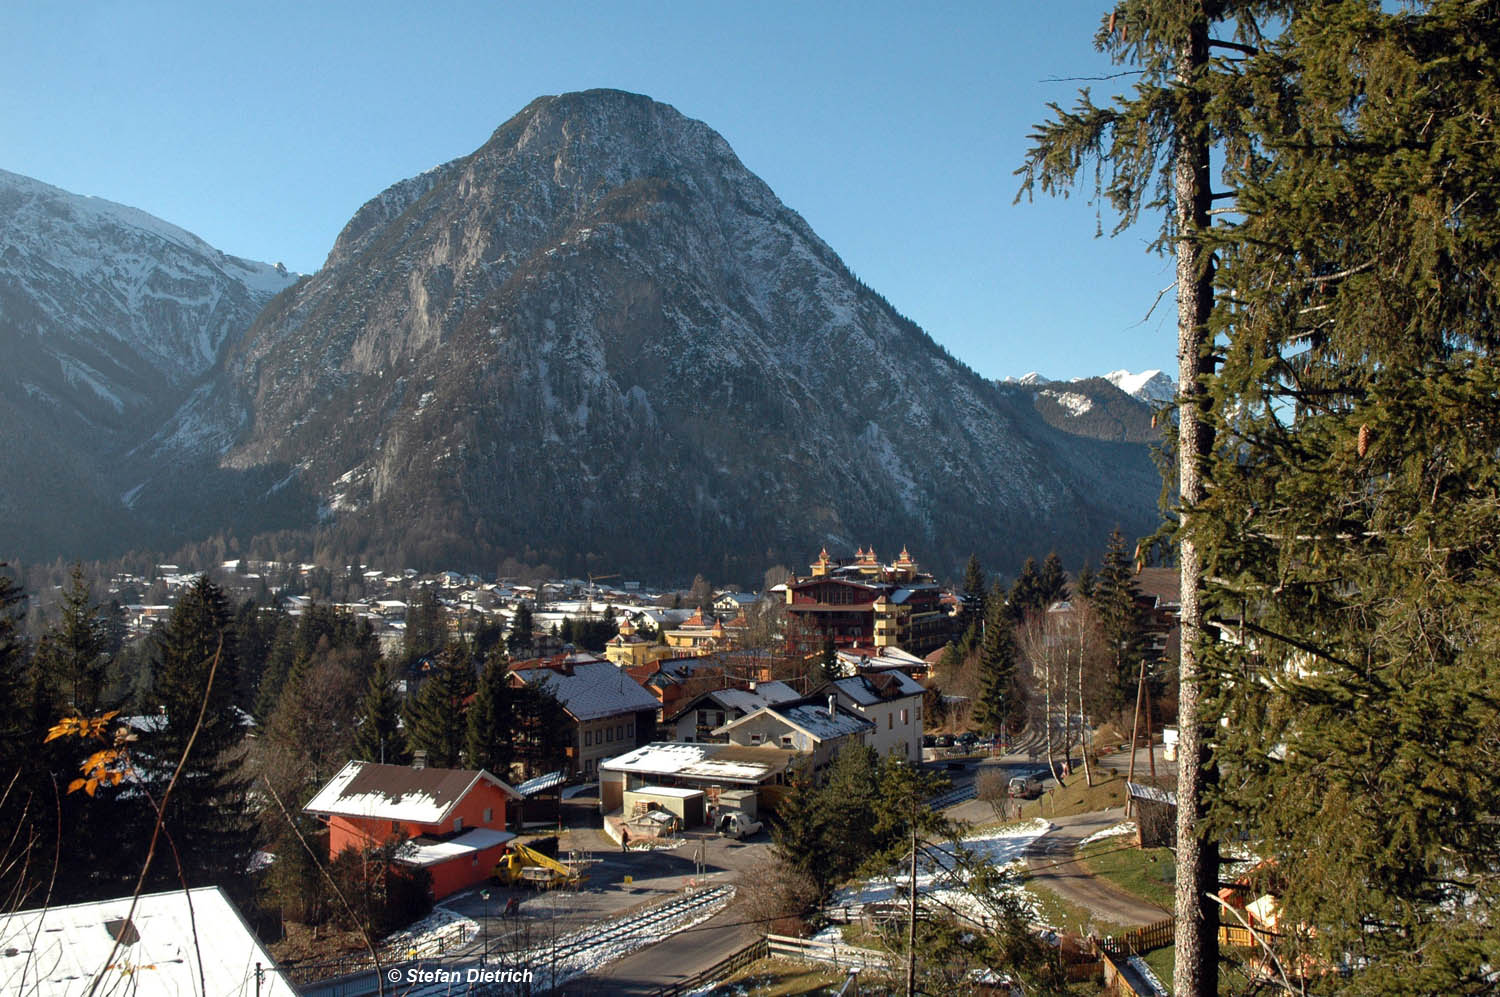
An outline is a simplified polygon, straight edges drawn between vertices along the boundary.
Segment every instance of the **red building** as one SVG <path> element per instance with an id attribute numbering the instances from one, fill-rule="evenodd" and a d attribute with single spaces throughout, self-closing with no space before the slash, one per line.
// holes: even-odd
<path id="1" fill-rule="evenodd" d="M 431 876 L 434 900 L 487 880 L 513 835 L 507 831 L 507 804 L 521 800 L 517 791 L 487 771 L 395 766 L 352 760 L 315 795 L 303 810 L 328 819 L 331 860 L 346 849 L 377 848 L 399 837 L 407 840 L 395 859 L 404 866 L 425 868 Z"/>
<path id="2" fill-rule="evenodd" d="M 786 584 L 786 608 L 791 628 L 810 652 L 816 652 L 829 635 L 837 647 L 896 647 L 919 656 L 941 647 L 954 637 L 954 621 L 943 591 L 930 574 L 922 573 L 905 548 L 895 563 L 882 565 L 872 550 L 860 549 L 852 562 L 833 561 L 825 548 L 811 567 L 811 576 L 790 579 Z"/>

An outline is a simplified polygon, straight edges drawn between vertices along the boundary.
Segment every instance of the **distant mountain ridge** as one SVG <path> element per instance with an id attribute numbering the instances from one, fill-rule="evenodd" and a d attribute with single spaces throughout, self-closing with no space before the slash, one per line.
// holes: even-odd
<path id="1" fill-rule="evenodd" d="M 270 300 L 244 334 L 226 337 L 214 364 L 138 442 L 114 479 L 135 517 L 186 538 L 232 527 L 240 536 L 282 530 L 324 553 L 415 566 L 443 564 L 489 571 L 504 557 L 659 578 L 701 570 L 717 578 L 752 580 L 770 563 L 801 564 L 820 547 L 902 546 L 939 571 L 955 571 L 971 550 L 996 567 L 1054 546 L 1073 559 L 1097 551 L 1110 527 L 1143 532 L 1154 524 L 1158 477 L 1142 445 L 1081 437 L 1051 426 L 1031 398 L 979 378 L 852 276 L 837 255 L 739 161 L 721 136 L 663 104 L 616 90 L 538 98 L 471 154 L 389 187 L 353 215 L 321 270 Z"/>
<path id="2" fill-rule="evenodd" d="M 76 195 L 27 177 L 0 170 L 0 356 L 0 440 L 8 469 L 0 488 L 0 550 L 25 553 L 84 551 L 136 526 L 120 503 L 112 471 L 133 446 L 146 438 L 220 359 L 228 343 L 243 333 L 265 302 L 297 279 L 282 268 L 226 255 L 186 231 L 138 210 L 97 198 Z"/>
<path id="3" fill-rule="evenodd" d="M 1038 413 L 1051 425 L 1068 433 L 1097 439 L 1148 444 L 1159 438 L 1153 417 L 1158 406 L 1176 396 L 1176 385 L 1159 370 L 1148 370 L 1136 375 L 1124 370 L 1116 370 L 1100 377 L 1081 378 L 1070 381 L 1053 381 L 1034 371 L 1018 377 L 1007 377 L 996 383 L 1004 391 L 1029 392 Z"/>

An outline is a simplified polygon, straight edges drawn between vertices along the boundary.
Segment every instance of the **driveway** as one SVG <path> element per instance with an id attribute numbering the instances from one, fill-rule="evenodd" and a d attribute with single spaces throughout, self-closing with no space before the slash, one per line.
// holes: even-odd
<path id="1" fill-rule="evenodd" d="M 1170 915 L 1170 911 L 1135 897 L 1103 879 L 1092 875 L 1076 855 L 1078 847 L 1085 838 L 1124 819 L 1122 807 L 1098 812 L 1052 819 L 1053 829 L 1032 842 L 1024 852 L 1032 882 L 1050 889 L 1072 903 L 1091 911 L 1102 920 L 1127 928 L 1158 922 Z"/>

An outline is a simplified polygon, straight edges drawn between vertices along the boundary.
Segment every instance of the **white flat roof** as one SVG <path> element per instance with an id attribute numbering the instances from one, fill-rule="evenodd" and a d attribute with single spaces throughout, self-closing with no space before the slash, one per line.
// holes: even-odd
<path id="1" fill-rule="evenodd" d="M 634 790 L 628 791 L 640 795 L 647 795 L 686 799 L 704 795 L 703 790 L 698 790 L 681 787 L 651 786 L 641 786 Z"/>
<path id="2" fill-rule="evenodd" d="M 64 997 L 87 994 L 99 975 L 98 994 L 201 994 L 210 997 L 294 997 L 298 992 L 286 981 L 226 896 L 214 887 L 141 895 L 130 917 L 131 897 L 0 915 L 0 993 Z M 259 985 L 256 978 L 257 963 L 264 971 Z"/>

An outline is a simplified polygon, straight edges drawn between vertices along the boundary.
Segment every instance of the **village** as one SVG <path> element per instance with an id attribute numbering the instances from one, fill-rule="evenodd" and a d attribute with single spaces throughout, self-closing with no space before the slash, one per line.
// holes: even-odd
<path id="1" fill-rule="evenodd" d="M 229 560 L 204 573 L 158 564 L 153 578 L 115 576 L 111 596 L 155 590 L 162 603 L 124 603 L 130 634 L 145 638 L 212 576 L 233 599 L 251 598 L 273 577 L 284 594 L 259 612 L 308 622 L 321 613 L 357 622 L 384 660 L 406 662 L 389 674 L 391 744 L 339 761 L 333 775 L 307 784 L 305 856 L 286 852 L 294 837 L 264 843 L 249 862 L 256 881 L 283 882 L 291 859 L 335 870 L 352 860 L 381 863 L 384 901 L 406 889 L 415 925 L 392 912 L 380 937 L 297 926 L 300 888 L 271 887 L 282 908 L 269 947 L 246 931 L 228 972 L 254 965 L 264 992 L 340 995 L 449 992 L 456 980 L 480 992 L 705 992 L 735 973 L 807 972 L 836 981 L 863 973 L 869 986 L 903 971 L 892 925 L 918 915 L 992 932 L 992 918 L 961 899 L 970 877 L 941 851 L 944 835 L 1004 873 L 1006 895 L 1048 965 L 1088 993 L 1091 982 L 1155 994 L 1171 967 L 1147 958 L 1170 943 L 1170 844 L 1175 730 L 1156 715 L 1172 696 L 1152 683 L 1176 638 L 1173 572 L 1153 568 L 1126 588 L 1139 626 L 1133 705 L 1090 691 L 1110 664 L 1083 644 L 1101 597 L 1081 594 L 1091 575 L 1066 583 L 1029 563 L 1010 595 L 942 585 L 904 548 L 888 563 L 863 546 L 842 560 L 822 549 L 803 574 L 789 572 L 763 591 L 658 592 L 600 577 L 523 583 L 462 574 L 348 569 L 363 597 L 331 604 L 296 589 L 331 573 L 316 566 Z M 824 794 L 879 792 L 903 769 L 918 774 L 913 805 L 933 815 L 934 858 L 908 886 L 854 867 L 809 894 L 769 887 L 804 866 L 841 861 L 838 827 L 823 831 L 822 852 L 800 851 L 793 828 Z M 534 756 L 520 750 L 487 768 L 471 747 L 445 757 L 413 728 L 412 706 L 458 670 L 482 690 L 448 694 L 442 713 L 474 715 L 490 674 L 514 694 L 537 693 L 554 711 L 550 748 Z M 985 629 L 1013 631 L 1004 603 L 1030 601 L 1029 627 L 1014 627 L 1024 668 L 998 695 L 961 676 L 982 666 Z M 1236 898 L 1252 911 L 1233 940 L 1247 950 L 1275 923 L 1274 901 Z M 265 754 L 279 720 L 243 715 L 248 757 Z M 119 901 L 71 907 L 80 926 L 119 915 Z M 412 635 L 437 619 L 444 652 L 418 653 Z M 181 916 L 169 894 L 150 895 L 164 925 Z M 1018 980 L 986 977 L 977 951 L 968 970 L 999 992 Z M 1118 843 L 1128 840 L 1139 857 L 1121 874 Z M 157 721 L 127 716 L 126 725 L 148 735 Z M 1155 862 L 1162 865 L 1144 889 L 1132 879 Z M 1112 845 L 1097 863 L 1077 850 Z M 883 805 L 872 795 L 865 818 L 874 824 Z M 471 653 L 488 630 L 491 654 Z M 367 710 L 356 723 L 369 730 L 379 719 Z M 595 650 L 563 639 L 586 633 Z M 80 943 L 79 961 L 100 955 Z"/>

